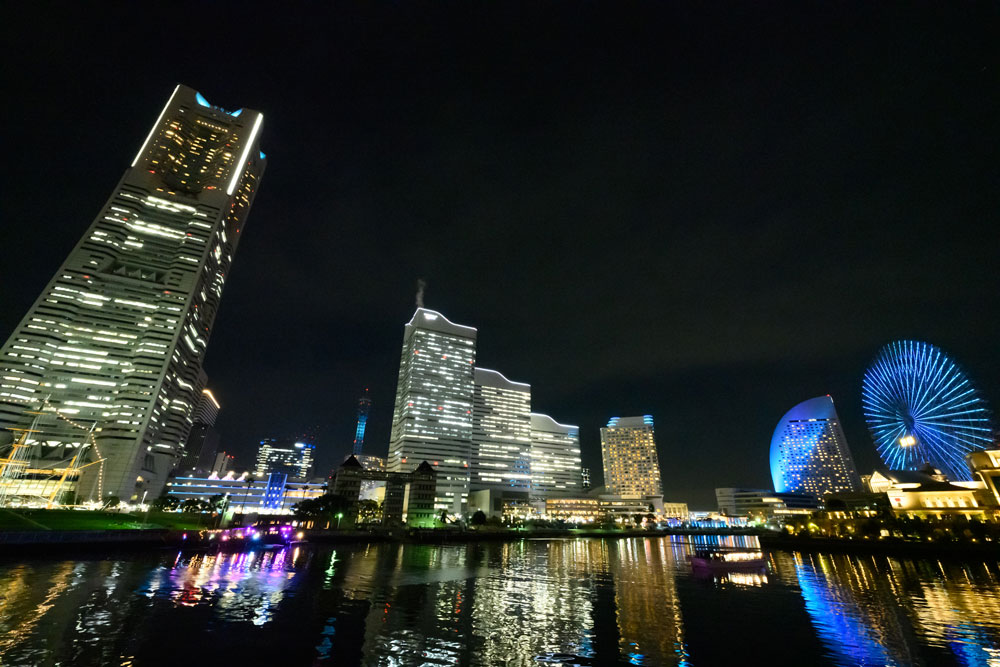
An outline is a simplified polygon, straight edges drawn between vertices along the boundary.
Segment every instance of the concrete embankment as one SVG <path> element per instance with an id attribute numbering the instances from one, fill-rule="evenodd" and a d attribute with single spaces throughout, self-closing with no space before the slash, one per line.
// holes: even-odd
<path id="1" fill-rule="evenodd" d="M 158 530 L 125 529 L 121 530 L 60 530 L 8 531 L 0 532 L 0 554 L 18 554 L 26 552 L 113 546 L 118 547 L 141 548 L 178 546 L 185 543 L 184 533 L 180 531 Z"/>

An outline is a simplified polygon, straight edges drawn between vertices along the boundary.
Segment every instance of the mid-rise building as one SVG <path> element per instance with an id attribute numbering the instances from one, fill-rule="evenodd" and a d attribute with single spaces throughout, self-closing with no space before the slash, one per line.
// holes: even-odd
<path id="1" fill-rule="evenodd" d="M 477 367 L 474 372 L 474 399 L 473 404 L 472 453 L 470 469 L 470 489 L 499 489 L 529 492 L 531 484 L 531 396 L 530 385 L 509 380 L 499 372 Z"/>
<path id="2" fill-rule="evenodd" d="M 209 103 L 200 93 L 179 84 L 173 91 L 128 168 L 84 234 L 0 350 L 0 429 L 35 429 L 27 436 L 35 469 L 63 467 L 79 453 L 92 465 L 84 469 L 75 490 L 82 500 L 113 496 L 126 500 L 157 496 L 182 455 L 200 396 L 200 373 L 224 286 L 266 163 L 259 146 L 263 114 L 245 108 L 229 112 Z M 123 108 L 110 99 L 105 135 L 118 140 L 114 118 Z M 36 424 L 29 411 L 44 413 Z M 7 484 L 7 494 L 18 493 Z"/>
<path id="3" fill-rule="evenodd" d="M 530 413 L 531 440 L 530 463 L 532 496 L 540 501 L 552 494 L 570 494 L 580 492 L 583 488 L 581 469 L 581 455 L 578 426 L 561 424 L 548 415 L 536 413 Z"/>
<path id="4" fill-rule="evenodd" d="M 234 455 L 230 454 L 226 451 L 222 451 L 217 453 L 211 467 L 211 474 L 221 477 L 234 470 L 235 459 Z"/>
<path id="5" fill-rule="evenodd" d="M 425 460 L 436 471 L 435 508 L 459 515 L 466 506 L 469 489 L 472 448 L 472 413 L 474 397 L 474 374 L 477 332 L 475 328 L 452 323 L 440 313 L 420 307 L 405 326 L 386 471 L 394 473 L 410 472 Z"/>
<path id="6" fill-rule="evenodd" d="M 641 417 L 612 418 L 606 427 L 601 429 L 601 440 L 604 470 L 605 489 L 607 493 L 627 498 L 658 496 L 662 497 L 663 493 L 654 433 L 653 416 L 646 415 Z"/>
<path id="7" fill-rule="evenodd" d="M 311 476 L 314 463 L 314 456 L 315 444 L 308 442 L 293 442 L 272 438 L 264 438 L 259 444 L 255 473 L 258 477 L 263 477 L 275 472 L 281 472 L 293 478 L 307 479 Z"/>
<path id="8" fill-rule="evenodd" d="M 808 514 L 820 508 L 819 500 L 812 495 L 791 493 L 778 493 L 768 489 L 726 488 L 715 488 L 719 512 L 728 516 L 746 517 L 757 519 L 767 519 L 777 516 L 785 516 L 795 514 Z"/>
<path id="9" fill-rule="evenodd" d="M 410 472 L 388 472 L 383 470 L 365 469 L 355 457 L 349 456 L 334 473 L 331 485 L 333 493 L 356 505 L 361 498 L 363 486 L 366 481 L 384 483 L 384 499 L 382 503 L 382 521 L 384 525 L 403 524 L 419 527 L 435 526 L 439 511 L 436 507 L 436 470 L 424 460 Z"/>
<path id="10" fill-rule="evenodd" d="M 176 498 L 181 501 L 192 499 L 207 501 L 219 496 L 227 497 L 227 510 L 237 514 L 259 513 L 289 514 L 296 503 L 322 496 L 326 491 L 326 485 L 322 483 L 289 481 L 284 474 L 278 473 L 261 478 L 244 473 L 238 477 L 232 471 L 222 476 L 182 476 L 173 478 L 167 482 L 167 496 Z"/>
<path id="11" fill-rule="evenodd" d="M 358 402 L 356 428 L 352 451 L 355 456 L 361 455 L 363 452 L 366 430 L 372 407 L 372 401 L 370 397 L 368 388 L 367 387 Z"/>
<path id="12" fill-rule="evenodd" d="M 779 422 L 772 437 L 770 449 L 770 465 L 775 491 L 781 493 L 805 493 L 819 498 L 829 494 L 861 491 L 862 487 L 832 398 L 828 394 L 802 402 L 786 413 Z"/>

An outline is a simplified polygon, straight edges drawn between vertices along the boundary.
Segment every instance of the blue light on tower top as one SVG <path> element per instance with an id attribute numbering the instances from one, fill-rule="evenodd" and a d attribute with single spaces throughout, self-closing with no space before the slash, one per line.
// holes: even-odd
<path id="1" fill-rule="evenodd" d="M 232 112 L 227 111 L 208 102 L 206 98 L 199 92 L 195 92 L 195 97 L 198 104 L 204 107 L 217 110 L 233 117 L 237 117 L 241 114 L 243 110 L 242 108 Z"/>
<path id="2" fill-rule="evenodd" d="M 608 422 L 607 427 L 610 428 L 615 427 L 618 425 L 620 418 L 618 417 L 612 417 Z"/>

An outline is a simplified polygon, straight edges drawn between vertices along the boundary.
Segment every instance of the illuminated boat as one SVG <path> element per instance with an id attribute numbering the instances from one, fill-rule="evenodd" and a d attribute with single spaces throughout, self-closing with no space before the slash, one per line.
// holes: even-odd
<path id="1" fill-rule="evenodd" d="M 219 546 L 231 549 L 256 548 L 279 548 L 289 545 L 293 540 L 293 527 L 288 525 L 275 526 L 275 525 L 259 527 L 254 526 L 233 528 L 221 531 L 219 537 Z"/>
<path id="2" fill-rule="evenodd" d="M 718 549 L 720 548 L 698 548 L 689 558 L 693 569 L 711 571 L 758 571 L 765 568 L 766 562 L 763 552 L 758 550 Z"/>

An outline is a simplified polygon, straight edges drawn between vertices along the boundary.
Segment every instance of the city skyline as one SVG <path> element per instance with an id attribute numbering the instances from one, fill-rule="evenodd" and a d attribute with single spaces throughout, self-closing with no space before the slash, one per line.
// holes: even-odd
<path id="1" fill-rule="evenodd" d="M 203 91 L 212 102 L 245 104 L 268 115 L 267 143 L 275 156 L 228 286 L 205 366 L 224 409 L 219 418 L 222 448 L 248 463 L 261 436 L 321 423 L 318 466 L 329 471 L 350 446 L 358 386 L 370 386 L 375 405 L 390 406 L 398 364 L 398 324 L 410 316 L 414 281 L 427 280 L 427 306 L 490 332 L 480 364 L 532 382 L 543 410 L 579 427 L 584 465 L 600 475 L 599 427 L 613 414 L 653 414 L 662 442 L 680 443 L 662 472 L 665 492 L 708 508 L 713 487 L 769 485 L 767 444 L 777 418 L 805 396 L 833 395 L 860 473 L 880 463 L 862 414 L 861 379 L 885 342 L 902 338 L 928 341 L 954 354 L 991 404 L 1000 397 L 1000 363 L 994 350 L 1000 307 L 991 250 L 999 208 L 992 175 L 996 55 L 977 10 L 920 8 L 904 14 L 884 6 L 762 9 L 758 12 L 660 7 L 643 23 L 617 12 L 607 21 L 624 29 L 601 50 L 575 48 L 596 39 L 591 8 L 553 23 L 541 7 L 530 22 L 499 6 L 485 15 L 357 9 L 330 35 L 307 29 L 294 45 L 272 28 L 236 16 L 234 24 L 256 34 L 256 59 L 188 34 L 178 35 L 163 64 L 122 57 L 112 40 L 92 40 L 88 34 L 148 32 L 148 9 L 110 17 L 72 9 L 43 44 L 12 33 L 14 61 L 5 76 L 18 105 L 8 110 L 10 151 L 2 219 L 24 221 L 0 274 L 4 305 L 0 335 L 8 335 L 84 232 L 178 80 Z M 371 419 L 365 446 L 389 441 L 388 407 Z M 80 128 L 105 128 L 114 122 L 114 138 Z"/>

